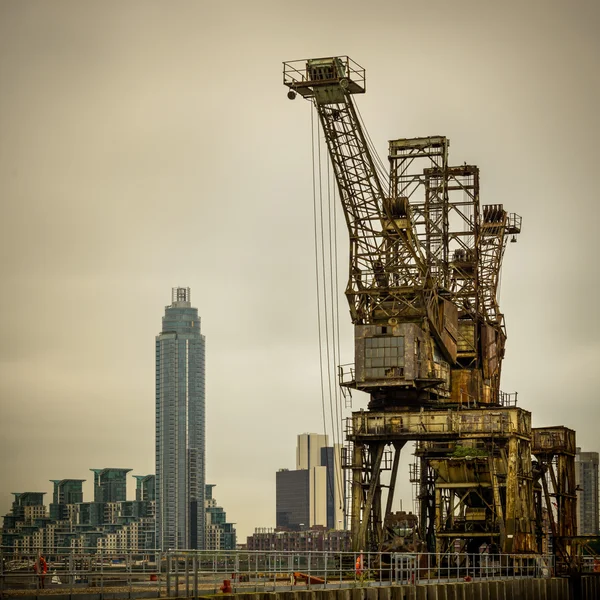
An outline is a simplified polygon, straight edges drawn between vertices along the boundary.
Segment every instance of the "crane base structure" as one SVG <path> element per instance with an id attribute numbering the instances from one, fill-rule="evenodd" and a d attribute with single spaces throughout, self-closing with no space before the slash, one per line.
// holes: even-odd
<path id="1" fill-rule="evenodd" d="M 354 412 L 346 422 L 347 445 L 342 460 L 351 479 L 347 501 L 354 551 L 394 549 L 400 534 L 392 510 L 401 452 L 407 442 L 416 442 L 416 464 L 410 475 L 417 490 L 420 545 L 442 557 L 451 552 L 477 552 L 482 543 L 501 553 L 538 553 L 547 549 L 549 536 L 556 561 L 570 569 L 575 563 L 577 552 L 575 470 L 575 431 L 562 427 L 531 429 L 531 413 L 516 406 L 517 395 L 502 393 L 500 384 L 507 334 L 498 298 L 502 263 L 508 240 L 515 242 L 521 231 L 521 216 L 506 211 L 502 204 L 480 205 L 479 167 L 470 164 L 452 165 L 449 159 L 449 140 L 443 135 L 390 140 L 388 148 L 389 173 L 383 173 L 354 102 L 354 95 L 366 93 L 366 70 L 346 55 L 284 62 L 282 78 L 290 99 L 299 96 L 309 101 L 318 117 L 319 129 L 327 149 L 349 235 L 349 277 L 345 291 L 354 328 L 354 363 L 339 368 L 339 382 L 347 398 L 353 389 L 369 394 L 368 409 Z"/>
<path id="2" fill-rule="evenodd" d="M 420 513 L 419 518 L 420 539 L 426 544 L 427 551 L 442 554 L 455 551 L 457 540 L 463 552 L 476 553 L 483 542 L 495 544 L 499 551 L 510 553 L 537 552 L 531 452 L 531 413 L 519 408 L 485 409 L 429 410 L 421 412 L 387 412 L 363 411 L 352 413 L 347 436 L 354 446 L 351 464 L 352 481 L 351 526 L 354 549 L 385 549 L 393 540 L 393 532 L 388 529 L 395 485 L 383 485 L 381 475 L 385 450 L 393 452 L 390 481 L 395 484 L 401 449 L 409 441 L 417 441 L 416 455 L 419 462 L 418 477 Z M 385 512 L 381 510 L 382 487 L 388 487 Z"/>

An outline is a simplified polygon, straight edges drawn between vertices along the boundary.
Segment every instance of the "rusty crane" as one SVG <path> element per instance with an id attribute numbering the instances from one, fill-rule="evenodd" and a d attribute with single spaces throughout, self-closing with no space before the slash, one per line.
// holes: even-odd
<path id="1" fill-rule="evenodd" d="M 345 464 L 351 475 L 350 520 L 354 550 L 394 547 L 393 505 L 400 453 L 407 441 L 416 441 L 416 462 L 410 476 L 417 487 L 420 538 L 427 549 L 443 555 L 457 545 L 471 552 L 483 543 L 494 544 L 503 552 L 540 552 L 545 511 L 549 511 L 556 552 L 568 560 L 575 531 L 574 432 L 565 428 L 531 429 L 531 413 L 516 406 L 516 394 L 504 394 L 499 385 L 506 338 L 504 319 L 498 304 L 499 275 L 508 239 L 514 242 L 521 229 L 521 218 L 499 204 L 479 205 L 479 169 L 473 165 L 453 166 L 449 161 L 449 141 L 444 135 L 389 141 L 389 183 L 384 184 L 354 102 L 354 95 L 366 92 L 365 70 L 347 56 L 284 62 L 283 78 L 291 99 L 299 95 L 312 103 L 320 122 L 337 185 L 349 235 L 349 275 L 346 294 L 354 327 L 355 364 L 340 373 L 340 385 L 369 394 L 368 410 L 353 412 L 346 431 L 349 448 Z M 558 512 L 548 508 L 552 496 L 560 501 Z M 381 476 L 384 468 L 390 470 L 385 484 Z"/>

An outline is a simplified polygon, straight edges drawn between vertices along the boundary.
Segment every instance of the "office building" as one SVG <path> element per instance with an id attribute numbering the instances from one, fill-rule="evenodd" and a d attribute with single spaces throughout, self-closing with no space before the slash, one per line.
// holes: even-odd
<path id="1" fill-rule="evenodd" d="M 327 436 L 320 434 L 300 434 L 298 438 L 296 453 L 296 470 L 280 469 L 276 474 L 276 528 L 294 530 L 307 529 L 314 526 L 322 526 L 331 529 L 344 529 L 344 489 L 341 465 L 341 445 L 328 446 Z"/>
<path id="2" fill-rule="evenodd" d="M 296 470 L 309 469 L 316 466 L 322 466 L 322 449 L 327 448 L 327 436 L 323 434 L 309 433 L 305 433 L 297 436 L 296 461 Z"/>
<path id="3" fill-rule="evenodd" d="M 577 448 L 575 458 L 577 494 L 577 531 L 579 535 L 597 535 L 599 532 L 599 497 L 598 493 L 599 477 L 599 452 L 582 452 L 581 448 Z"/>
<path id="4" fill-rule="evenodd" d="M 156 338 L 156 540 L 160 549 L 205 549 L 205 520 L 204 516 L 205 494 L 205 339 L 201 332 L 198 310 L 191 306 L 190 288 L 177 287 L 172 290 L 172 303 L 165 308 L 161 332 Z"/>
<path id="5" fill-rule="evenodd" d="M 298 530 L 310 527 L 310 497 L 309 470 L 296 470 L 280 469 L 276 474 L 276 528 L 294 530 Z"/>

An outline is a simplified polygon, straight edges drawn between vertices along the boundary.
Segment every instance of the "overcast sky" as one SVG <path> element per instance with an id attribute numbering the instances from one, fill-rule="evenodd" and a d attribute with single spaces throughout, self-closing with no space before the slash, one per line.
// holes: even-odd
<path id="1" fill-rule="evenodd" d="M 230 519 L 237 522 L 240 542 L 256 528 L 275 525 L 275 470 L 294 466 L 296 434 L 322 430 L 314 272 L 309 103 L 288 100 L 281 79 L 281 61 L 347 53 L 367 69 L 368 93 L 357 100 L 378 152 L 385 158 L 388 139 L 441 134 L 451 138 L 451 162 L 481 167 L 481 203 L 501 203 L 524 217 L 519 244 L 509 246 L 504 264 L 501 303 L 509 331 L 502 389 L 519 392 L 519 405 L 533 412 L 534 425 L 565 425 L 577 429 L 578 444 L 587 450 L 600 450 L 597 370 L 600 364 L 598 225 L 600 4 L 596 0 L 563 2 L 409 1 L 212 1 L 1 1 L 0 6 L 0 247 L 2 293 L 0 297 L 0 515 L 10 510 L 11 492 L 51 490 L 50 479 L 86 478 L 86 497 L 92 499 L 91 468 L 128 467 L 136 474 L 154 473 L 154 342 L 172 286 L 190 286 L 207 340 L 207 475 Z M 342 360 L 352 360 L 351 323 L 342 298 Z M 399 486 L 406 506 L 410 499 L 410 485 Z"/>

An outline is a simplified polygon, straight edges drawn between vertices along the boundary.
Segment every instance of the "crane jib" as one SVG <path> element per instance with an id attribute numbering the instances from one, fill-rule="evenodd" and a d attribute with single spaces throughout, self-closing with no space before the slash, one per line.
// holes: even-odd
<path id="1" fill-rule="evenodd" d="M 366 91 L 365 70 L 346 55 L 288 62 L 284 63 L 284 83 L 289 89 L 290 99 L 300 95 L 313 103 L 331 162 L 350 239 L 350 269 L 346 293 L 355 327 L 385 327 L 390 322 L 392 335 L 413 336 L 423 353 L 412 372 L 406 365 L 401 371 L 380 366 L 355 384 L 359 387 L 408 384 L 411 389 L 427 389 L 426 397 L 447 401 L 452 397 L 447 366 L 481 369 L 483 379 L 490 382 L 481 393 L 491 404 L 499 398 L 499 377 L 505 337 L 504 324 L 497 300 L 500 267 L 508 234 L 515 235 L 520 231 L 520 217 L 506 213 L 501 206 L 480 208 L 478 169 L 472 166 L 452 167 L 448 164 L 448 140 L 443 136 L 393 140 L 389 148 L 389 188 L 379 168 L 353 97 Z M 418 336 L 400 330 L 418 326 Z M 480 386 L 476 375 L 472 375 L 473 386 Z M 456 193 L 462 193 L 463 199 L 453 200 Z M 357 346 L 355 354 L 359 361 L 362 355 Z"/>

